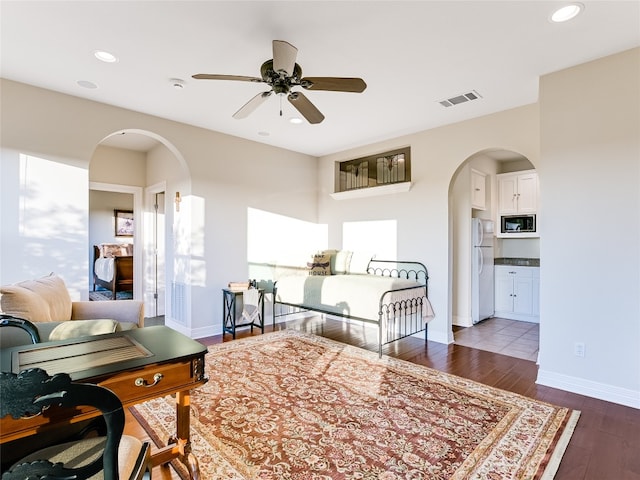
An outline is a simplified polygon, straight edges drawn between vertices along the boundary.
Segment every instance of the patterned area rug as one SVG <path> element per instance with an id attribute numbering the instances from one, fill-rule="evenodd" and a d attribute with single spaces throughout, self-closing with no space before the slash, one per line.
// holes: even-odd
<path id="1" fill-rule="evenodd" d="M 89 299 L 92 301 L 108 301 L 112 300 L 112 293 L 106 290 L 102 291 L 89 291 Z M 116 292 L 116 300 L 120 300 L 131 299 L 133 298 L 133 292 Z"/>
<path id="2" fill-rule="evenodd" d="M 403 361 L 386 357 L 379 359 L 376 353 L 291 330 L 285 330 L 211 346 L 205 359 L 209 382 L 191 393 L 191 436 L 193 452 L 199 460 L 203 479 L 319 479 L 449 479 L 552 479 L 578 420 L 579 413 Z M 175 403 L 171 396 L 154 400 L 130 409 L 160 447 L 174 433 Z M 176 469 L 186 479 L 186 470 L 177 465 Z"/>

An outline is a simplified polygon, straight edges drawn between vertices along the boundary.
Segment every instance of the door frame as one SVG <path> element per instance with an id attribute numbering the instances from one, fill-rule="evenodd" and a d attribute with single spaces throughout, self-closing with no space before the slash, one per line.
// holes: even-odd
<path id="1" fill-rule="evenodd" d="M 143 292 L 143 272 L 142 265 L 143 245 L 145 237 L 144 224 L 142 220 L 143 215 L 143 191 L 142 187 L 126 185 L 97 182 L 89 182 L 89 190 L 105 191 L 109 192 L 133 194 L 134 216 L 134 240 L 133 244 L 134 270 L 134 283 L 133 298 L 138 299 L 142 298 Z M 94 271 L 92 265 L 89 274 L 90 279 Z M 88 248 L 92 248 L 88 244 Z"/>
<path id="2" fill-rule="evenodd" d="M 153 207 L 155 203 L 155 195 L 161 193 L 165 193 L 165 216 L 166 218 L 167 185 L 167 181 L 161 181 L 149 186 L 144 189 L 145 205 L 145 211 L 149 216 L 149 221 L 145 230 L 144 245 L 152 243 L 155 227 L 150 217 L 156 212 Z M 167 311 L 170 311 L 170 297 L 167 291 L 167 277 L 166 273 L 167 257 L 167 244 L 166 240 L 167 228 L 167 222 L 165 217 L 164 230 L 160 233 L 165 236 L 164 265 L 164 270 L 162 274 L 164 275 L 164 303 L 163 307 L 165 316 Z M 145 288 L 143 300 L 145 301 L 145 311 L 152 312 L 156 304 L 146 297 L 148 285 L 145 284 Z M 155 255 L 153 252 L 145 251 L 144 262 L 145 271 L 152 262 Z"/>

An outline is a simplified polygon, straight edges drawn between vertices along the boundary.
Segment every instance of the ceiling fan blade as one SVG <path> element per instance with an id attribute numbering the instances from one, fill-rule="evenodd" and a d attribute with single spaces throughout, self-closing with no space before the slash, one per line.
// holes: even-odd
<path id="1" fill-rule="evenodd" d="M 263 82 L 263 78 L 245 76 L 231 75 L 207 74 L 196 74 L 191 77 L 197 79 L 222 80 L 244 81 L 253 82 Z"/>
<path id="2" fill-rule="evenodd" d="M 272 91 L 269 91 L 260 93 L 255 96 L 244 105 L 235 113 L 233 114 L 233 118 L 240 119 L 246 118 L 249 115 L 258 107 L 271 95 Z"/>
<path id="3" fill-rule="evenodd" d="M 322 77 L 306 77 L 301 79 L 300 84 L 304 89 L 313 90 L 335 91 L 360 93 L 365 90 L 367 86 L 363 79 L 359 78 Z"/>
<path id="4" fill-rule="evenodd" d="M 273 68 L 275 72 L 285 72 L 287 76 L 293 76 L 298 49 L 294 46 L 285 41 L 277 40 L 273 40 Z"/>
<path id="5" fill-rule="evenodd" d="M 306 119 L 310 124 L 317 124 L 322 122 L 325 117 L 301 92 L 292 92 L 287 96 L 288 100 Z"/>

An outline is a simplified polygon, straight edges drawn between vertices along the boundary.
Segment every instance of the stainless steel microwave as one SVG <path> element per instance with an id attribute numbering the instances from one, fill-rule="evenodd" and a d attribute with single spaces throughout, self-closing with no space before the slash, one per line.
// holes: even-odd
<path id="1" fill-rule="evenodd" d="M 536 216 L 534 213 L 529 215 L 517 215 L 501 216 L 501 233 L 505 234 L 536 233 Z"/>

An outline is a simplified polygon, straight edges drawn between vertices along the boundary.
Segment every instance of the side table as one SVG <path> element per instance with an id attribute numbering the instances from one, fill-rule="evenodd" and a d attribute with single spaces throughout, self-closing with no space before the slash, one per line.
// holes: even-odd
<path id="1" fill-rule="evenodd" d="M 238 321 L 237 316 L 238 315 L 237 308 L 238 305 L 237 298 L 242 296 L 246 289 L 240 289 L 222 288 L 223 298 L 223 334 L 228 333 L 232 334 L 233 339 L 235 339 L 237 328 L 250 326 L 252 332 L 254 327 L 259 327 L 264 334 L 264 289 L 259 288 L 259 313 L 256 319 L 250 323 Z"/>

